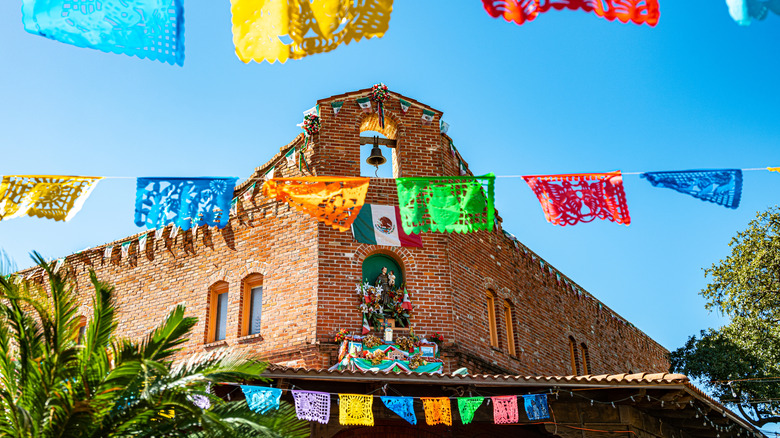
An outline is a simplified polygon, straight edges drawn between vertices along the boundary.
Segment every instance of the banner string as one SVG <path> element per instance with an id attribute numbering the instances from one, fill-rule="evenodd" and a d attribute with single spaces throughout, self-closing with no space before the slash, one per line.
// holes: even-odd
<path id="1" fill-rule="evenodd" d="M 136 179 L 140 177 L 122 176 L 101 176 L 102 179 Z M 769 171 L 769 168 L 765 167 L 759 168 L 746 168 L 738 169 L 744 172 L 749 171 Z M 522 178 L 530 175 L 495 175 L 495 178 Z M 621 172 L 621 175 L 639 175 L 647 172 Z M 264 177 L 252 177 L 242 182 L 264 180 Z M 178 177 L 174 176 L 166 176 L 163 178 L 196 178 L 192 176 L 182 176 Z M 284 156 L 274 162 L 274 166 L 283 160 Z M 31 175 L 12 175 L 15 176 L 33 176 Z M 383 179 L 396 179 L 394 178 L 380 178 Z M 598 172 L 587 172 L 590 173 L 600 173 Z M 58 176 L 67 176 L 65 175 L 55 175 Z M 706 171 L 710 169 L 702 169 Z M 439 176 L 431 176 L 434 178 Z M 448 177 L 444 175 L 440 177 Z M 716 168 L 711 170 L 717 170 Z M 554 173 L 549 175 L 555 175 Z"/>

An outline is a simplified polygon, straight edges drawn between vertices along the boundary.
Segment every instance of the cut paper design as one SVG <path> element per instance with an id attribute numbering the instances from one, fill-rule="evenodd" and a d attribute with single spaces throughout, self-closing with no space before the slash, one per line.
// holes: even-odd
<path id="1" fill-rule="evenodd" d="M 780 1 L 776 0 L 726 0 L 729 10 L 731 16 L 735 22 L 742 26 L 746 26 L 750 25 L 753 19 L 764 20 L 770 11 L 780 16 Z"/>
<path id="2" fill-rule="evenodd" d="M 690 195 L 703 201 L 710 202 L 730 208 L 735 209 L 739 206 L 742 187 L 742 171 L 738 169 L 717 169 L 715 170 L 695 170 L 660 172 L 649 172 L 641 174 L 639 178 L 645 178 L 655 187 L 669 188 L 682 193 Z"/>
<path id="3" fill-rule="evenodd" d="M 396 179 L 401 218 L 404 231 L 408 234 L 432 231 L 466 233 L 481 230 L 492 230 L 494 226 L 494 174 L 475 177 L 466 177 L 454 176 L 425 178 L 413 177 Z"/>
<path id="4" fill-rule="evenodd" d="M 530 421 L 545 419 L 549 418 L 549 411 L 546 394 L 533 394 L 531 395 L 523 395 L 525 411 L 527 416 Z"/>
<path id="5" fill-rule="evenodd" d="M 289 59 L 299 59 L 309 55 L 332 51 L 340 45 L 367 38 L 382 37 L 388 29 L 393 0 L 289 0 L 231 0 L 233 40 L 238 58 L 247 63 L 252 60 L 284 63 Z"/>
<path id="6" fill-rule="evenodd" d="M 568 9 L 573 10 L 581 9 L 586 12 L 591 12 L 610 21 L 617 19 L 624 23 L 632 22 L 638 25 L 645 23 L 652 27 L 658 23 L 660 12 L 658 0 L 519 0 L 483 0 L 483 5 L 488 14 L 495 18 L 502 17 L 509 22 L 513 21 L 520 26 L 528 21 L 532 21 L 541 13 L 547 12 L 552 8 L 558 10 Z"/>
<path id="7" fill-rule="evenodd" d="M 769 171 L 780 172 L 780 167 L 767 167 L 768 172 Z"/>
<path id="8" fill-rule="evenodd" d="M 297 417 L 302 420 L 315 421 L 324 424 L 328 423 L 330 415 L 331 399 L 329 393 L 311 391 L 291 390 L 292 394 L 294 398 Z"/>
<path id="9" fill-rule="evenodd" d="M 484 397 L 459 397 L 457 399 L 459 412 L 460 414 L 461 420 L 464 425 L 472 422 L 474 415 L 476 411 L 482 404 L 484 400 Z"/>
<path id="10" fill-rule="evenodd" d="M 425 413 L 426 421 L 428 425 L 444 424 L 450 426 L 452 425 L 452 418 L 449 398 L 445 397 L 427 398 L 429 397 L 421 397 Z"/>
<path id="11" fill-rule="evenodd" d="M 245 396 L 250 409 L 261 414 L 264 414 L 270 410 L 279 408 L 280 398 L 282 393 L 281 389 L 268 387 L 241 385 L 241 388 Z"/>
<path id="12" fill-rule="evenodd" d="M 498 396 L 490 397 L 493 403 L 494 417 L 494 424 L 508 424 L 517 423 L 519 419 L 517 401 L 517 397 L 513 395 L 509 396 Z"/>
<path id="13" fill-rule="evenodd" d="M 413 398 L 408 397 L 380 396 L 381 399 L 387 408 L 391 410 L 412 425 L 417 425 L 417 420 L 413 405 Z"/>
<path id="14" fill-rule="evenodd" d="M 187 396 L 187 399 L 191 402 L 196 406 L 204 410 L 210 409 L 211 405 L 211 400 L 207 396 L 199 394 L 192 394 Z"/>
<path id="15" fill-rule="evenodd" d="M 165 62 L 171 64 L 183 65 L 184 57 L 184 27 L 183 0 L 82 0 L 78 1 L 22 0 L 22 17 L 25 31 L 71 45 Z"/>
<path id="16" fill-rule="evenodd" d="M 279 201 L 286 202 L 298 210 L 307 213 L 316 219 L 342 232 L 348 230 L 357 216 L 364 202 L 370 178 L 348 177 L 304 177 L 302 178 L 275 178 L 263 184 L 263 193 L 265 197 L 275 198 Z"/>
<path id="17" fill-rule="evenodd" d="M 76 215 L 101 178 L 97 177 L 69 176 L 37 175 L 19 175 L 17 176 L 4 176 L 0 185 L 0 221 L 26 216 L 52 219 L 56 221 L 68 221 Z"/>
<path id="18" fill-rule="evenodd" d="M 596 219 L 604 219 L 627 225 L 631 224 L 620 171 L 607 173 L 575 174 L 533 176 L 524 176 L 523 178 L 536 195 L 542 207 L 548 222 L 557 225 L 574 225 L 581 222 L 590 222 Z"/>
<path id="19" fill-rule="evenodd" d="M 147 229 L 156 228 L 161 228 L 171 223 L 185 231 L 189 229 L 192 224 L 199 226 L 206 225 L 223 228 L 228 224 L 230 203 L 237 178 L 138 178 L 135 208 L 135 225 L 140 226 L 146 225 Z"/>
<path id="20" fill-rule="evenodd" d="M 372 408 L 373 404 L 373 396 L 369 395 L 349 394 L 339 394 L 339 421 L 341 425 L 353 425 L 374 426 L 374 421 Z"/>

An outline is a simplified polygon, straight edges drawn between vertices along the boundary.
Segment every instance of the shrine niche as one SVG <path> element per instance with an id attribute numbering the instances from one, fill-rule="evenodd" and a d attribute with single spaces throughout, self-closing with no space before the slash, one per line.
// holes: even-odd
<path id="1" fill-rule="evenodd" d="M 410 300 L 408 291 L 405 285 L 403 268 L 397 260 L 387 254 L 374 254 L 364 260 L 362 266 L 362 283 L 356 285 L 356 290 L 359 300 L 358 308 L 363 314 L 365 324 L 378 331 L 388 327 L 409 327 L 412 310 L 412 304 Z"/>

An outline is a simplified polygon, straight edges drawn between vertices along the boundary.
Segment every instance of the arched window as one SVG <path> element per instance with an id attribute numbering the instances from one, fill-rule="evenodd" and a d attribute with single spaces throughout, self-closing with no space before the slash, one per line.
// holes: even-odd
<path id="1" fill-rule="evenodd" d="M 216 283 L 209 288 L 209 308 L 207 332 L 207 342 L 214 342 L 224 340 L 226 335 L 228 308 L 228 283 L 221 281 Z"/>
<path id="2" fill-rule="evenodd" d="M 382 268 L 387 268 L 388 275 L 392 272 L 395 277 L 395 285 L 400 286 L 404 281 L 404 275 L 402 267 L 398 261 L 389 255 L 381 254 L 374 254 L 364 259 L 362 266 L 362 272 L 363 280 L 368 282 L 369 284 L 374 285 L 378 276 L 382 273 Z"/>
<path id="3" fill-rule="evenodd" d="M 582 352 L 583 366 L 583 370 L 585 375 L 593 374 L 591 367 L 588 347 L 585 343 L 581 343 L 580 347 Z"/>
<path id="4" fill-rule="evenodd" d="M 513 326 L 513 315 L 511 305 L 506 299 L 503 304 L 506 328 L 507 343 L 508 351 L 510 355 L 515 356 L 516 354 Z"/>
<path id="5" fill-rule="evenodd" d="M 580 365 L 578 350 L 577 344 L 575 340 L 572 336 L 569 336 L 569 343 L 570 355 L 572 367 L 572 372 L 576 375 L 582 375 L 582 371 Z"/>
<path id="6" fill-rule="evenodd" d="M 384 317 L 396 327 L 410 327 L 409 314 L 404 311 L 402 307 L 402 303 L 404 298 L 404 273 L 403 266 L 400 261 L 388 254 L 376 253 L 365 258 L 362 264 L 362 275 L 363 281 L 371 285 L 383 285 L 382 300 L 389 300 L 387 305 L 380 302 L 383 314 L 378 316 L 381 320 Z"/>
<path id="7" fill-rule="evenodd" d="M 496 319 L 495 306 L 495 294 L 492 290 L 488 290 L 486 294 L 487 315 L 489 324 L 490 344 L 493 348 L 498 348 L 498 339 Z"/>
<path id="8" fill-rule="evenodd" d="M 244 279 L 242 283 L 243 288 L 241 310 L 241 323 L 240 336 L 244 336 L 260 334 L 261 330 L 262 305 L 263 301 L 263 276 L 259 274 L 251 274 Z"/>

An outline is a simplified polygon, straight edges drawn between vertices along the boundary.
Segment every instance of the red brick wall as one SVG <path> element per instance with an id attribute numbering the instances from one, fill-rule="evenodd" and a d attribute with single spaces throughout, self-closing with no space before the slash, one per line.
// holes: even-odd
<path id="1" fill-rule="evenodd" d="M 201 228 L 195 240 L 188 231 L 169 239 L 170 226 L 160 242 L 150 237 L 146 253 L 138 254 L 137 237 L 128 257 L 121 257 L 118 244 L 110 261 L 102 261 L 103 247 L 68 257 L 66 268 L 72 271 L 82 292 L 84 314 L 90 316 L 87 267 L 95 269 L 99 278 L 116 285 L 121 335 L 141 339 L 177 304 L 186 304 L 187 314 L 200 319 L 182 355 L 223 346 L 259 354 L 277 363 L 325 368 L 334 364 L 336 347 L 331 338 L 340 327 L 360 333 L 361 321 L 355 287 L 362 277 L 362 260 L 378 251 L 393 256 L 402 265 L 415 312 L 412 322 L 416 332 L 424 336 L 438 330 L 445 335 L 445 372 L 465 365 L 471 372 L 572 375 L 568 341 L 569 335 L 589 346 L 591 374 L 661 371 L 669 368 L 664 349 L 589 295 L 577 291 L 521 245 L 517 246 L 499 230 L 464 234 L 423 233 L 423 248 L 395 248 L 358 244 L 349 232 L 341 233 L 287 206 L 261 196 L 262 175 L 274 164 L 277 178 L 309 175 L 308 169 L 287 164 L 283 154 L 291 147 L 301 148 L 304 139 L 300 135 L 236 188 L 239 195 L 256 181 L 254 196 L 224 230 Z M 359 176 L 360 130 L 377 129 L 375 116 L 363 113 L 355 101 L 357 92 L 321 100 L 322 130 L 312 138 L 305 157 L 314 175 Z M 439 111 L 430 127 L 421 125 L 422 105 L 416 102 L 404 115 L 395 97 L 386 102 L 387 136 L 398 140 L 394 155 L 395 176 L 458 175 L 458 157 L 451 156 L 448 137 L 439 133 Z M 253 273 L 262 274 L 264 288 L 261 337 L 239 337 L 242 280 Z M 217 345 L 205 346 L 210 286 L 220 280 L 229 283 L 227 339 Z M 366 203 L 397 205 L 397 193 L 393 179 L 372 178 Z M 498 349 L 490 346 L 485 293 L 490 288 L 497 296 L 495 311 L 499 342 Z M 516 356 L 509 356 L 503 302 L 511 303 Z M 330 101 L 345 101 L 340 113 L 334 116 Z"/>

